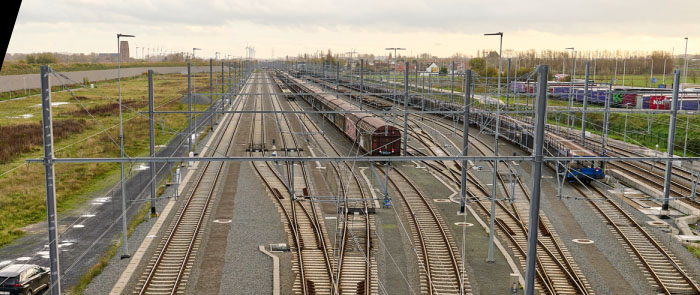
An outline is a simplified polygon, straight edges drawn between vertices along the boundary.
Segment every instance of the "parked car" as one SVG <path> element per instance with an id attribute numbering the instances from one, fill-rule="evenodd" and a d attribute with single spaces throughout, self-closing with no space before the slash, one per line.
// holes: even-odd
<path id="1" fill-rule="evenodd" d="M 0 270 L 0 295 L 28 295 L 39 294 L 48 288 L 50 281 L 49 269 L 33 264 L 10 264 Z"/>

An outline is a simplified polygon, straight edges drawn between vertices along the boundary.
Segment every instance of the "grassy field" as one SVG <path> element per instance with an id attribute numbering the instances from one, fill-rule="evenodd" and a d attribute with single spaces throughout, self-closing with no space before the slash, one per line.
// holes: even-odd
<path id="1" fill-rule="evenodd" d="M 79 71 L 101 70 L 110 69 L 117 69 L 117 62 L 112 63 L 59 63 L 49 64 L 56 72 Z M 40 64 L 31 64 L 16 62 L 5 62 L 0 71 L 0 75 L 8 75 L 31 74 L 39 73 L 40 69 Z M 144 67 L 157 67 L 180 66 L 186 66 L 187 62 L 121 62 L 121 68 Z M 199 62 L 193 63 L 193 65 L 208 65 L 208 61 L 201 61 Z"/>
<path id="2" fill-rule="evenodd" d="M 45 220 L 44 167 L 38 164 L 24 165 L 25 158 L 39 158 L 43 156 L 41 137 L 24 135 L 40 133 L 40 97 L 35 96 L 3 103 L 0 115 L 0 126 L 5 130 L 13 130 L 0 135 L 0 150 L 20 151 L 0 159 L 0 208 L 11 208 L 11 210 L 0 210 L 0 247 L 21 236 L 23 226 Z M 56 157 L 119 157 L 119 149 L 112 139 L 118 143 L 118 121 L 116 99 L 117 83 L 106 83 L 95 89 L 81 89 L 74 91 L 78 101 L 67 92 L 52 93 L 54 122 L 75 121 L 65 126 L 74 127 L 62 136 L 55 135 Z M 57 206 L 59 213 L 64 213 L 81 205 L 88 193 L 101 190 L 112 185 L 119 177 L 119 165 L 115 163 L 86 163 L 82 164 L 56 164 L 56 180 Z M 129 156 L 148 155 L 148 117 L 135 111 L 147 111 L 147 80 L 146 75 L 122 82 L 122 97 L 127 107 L 123 108 L 125 143 L 125 151 Z M 186 91 L 186 75 L 155 75 L 155 106 L 163 105 L 156 110 L 187 110 L 187 105 L 179 103 L 179 99 Z M 165 119 L 166 129 L 163 133 L 160 124 L 156 128 L 156 145 L 166 144 L 175 134 L 186 127 L 187 115 L 168 115 Z M 208 75 L 197 76 L 197 92 L 208 91 Z M 93 113 L 94 119 L 83 111 L 83 107 Z M 156 116 L 157 122 L 162 122 L 162 117 Z M 204 104 L 197 109 L 205 109 Z"/>

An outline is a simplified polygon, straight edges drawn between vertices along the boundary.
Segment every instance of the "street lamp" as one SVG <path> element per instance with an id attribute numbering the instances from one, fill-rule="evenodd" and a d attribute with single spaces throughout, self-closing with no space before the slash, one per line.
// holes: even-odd
<path id="1" fill-rule="evenodd" d="M 394 50 L 394 77 L 392 80 L 393 84 L 393 90 L 394 94 L 393 95 L 393 100 L 395 104 L 396 102 L 396 81 L 397 61 L 397 50 L 406 50 L 406 48 L 401 48 L 393 47 L 391 48 L 385 48 L 385 50 Z"/>
<path id="2" fill-rule="evenodd" d="M 494 155 L 498 156 L 499 135 L 500 115 L 501 84 L 502 60 L 502 48 L 503 32 L 496 33 L 488 33 L 483 36 L 500 36 L 499 51 L 499 65 L 497 87 L 496 114 L 495 133 Z M 488 254 L 487 263 L 493 263 L 494 259 L 493 255 L 494 249 L 494 238 L 495 214 L 491 214 L 490 221 L 489 247 Z M 495 204 L 497 193 L 498 160 L 494 160 L 494 171 L 492 185 L 491 212 L 495 212 Z"/>
<path id="3" fill-rule="evenodd" d="M 352 68 L 353 64 L 352 55 L 357 52 L 355 52 L 354 49 L 345 53 L 350 55 L 350 61 L 349 65 L 350 73 L 350 85 L 352 85 L 352 79 L 353 81 L 352 72 Z"/>
<path id="4" fill-rule="evenodd" d="M 195 55 L 195 51 L 197 50 L 201 50 L 201 48 L 193 48 L 192 51 L 192 55 L 191 59 L 193 59 L 194 61 Z"/>
<path id="5" fill-rule="evenodd" d="M 623 71 L 622 86 L 625 86 L 625 82 L 626 66 L 626 60 L 627 59 L 623 60 Z"/>
<path id="6" fill-rule="evenodd" d="M 684 67 L 684 75 L 682 87 L 680 88 L 681 90 L 681 92 L 684 88 L 684 86 L 687 82 L 687 77 L 688 59 L 687 53 L 688 41 L 688 37 L 685 37 L 685 47 L 684 60 L 685 58 Z"/>
<path id="7" fill-rule="evenodd" d="M 188 152 L 194 152 L 196 149 L 197 130 L 196 125 L 196 114 L 193 118 L 192 113 L 189 113 L 189 118 L 194 121 L 194 125 L 190 124 L 190 131 L 193 132 L 194 138 L 195 139 L 192 139 L 192 135 L 190 135 L 190 141 L 192 141 L 192 148 L 194 149 Z M 192 96 L 195 96 L 196 92 L 196 71 L 192 71 Z M 201 48 L 193 48 L 192 51 L 192 61 L 196 60 L 195 59 L 195 51 L 197 50 L 201 50 Z M 194 106 L 194 110 L 196 113 L 196 101 L 193 105 Z"/>
<path id="8" fill-rule="evenodd" d="M 124 162 L 120 162 L 121 177 L 120 178 L 122 209 L 122 223 L 123 245 L 123 253 L 121 257 L 122 259 L 130 257 L 128 249 L 127 232 L 127 223 L 126 200 L 125 191 Z M 119 113 L 119 131 L 120 153 L 120 158 L 124 159 L 124 139 L 123 135 L 122 112 L 122 104 L 120 78 L 121 47 L 120 38 L 136 37 L 133 35 L 122 34 L 118 33 L 117 35 L 118 51 L 118 91 Z"/>
<path id="9" fill-rule="evenodd" d="M 666 65 L 668 59 L 669 59 L 668 57 L 664 59 L 663 73 L 662 84 L 666 85 L 665 84 L 665 79 L 666 69 Z M 672 60 L 672 57 L 671 58 Z"/>
<path id="10" fill-rule="evenodd" d="M 576 59 L 575 58 L 576 51 L 575 51 L 574 47 L 565 48 L 572 51 L 573 67 L 572 74 L 570 78 L 570 87 L 569 100 L 567 112 L 567 137 L 569 133 L 569 128 L 571 128 L 573 124 L 573 122 L 571 122 L 571 110 L 573 102 L 573 91 L 574 93 L 573 86 L 574 86 L 573 81 L 575 74 Z"/>

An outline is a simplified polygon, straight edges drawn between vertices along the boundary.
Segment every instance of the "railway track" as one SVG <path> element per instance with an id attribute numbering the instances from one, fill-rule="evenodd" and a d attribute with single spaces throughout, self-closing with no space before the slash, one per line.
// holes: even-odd
<path id="1" fill-rule="evenodd" d="M 320 211 L 310 200 L 310 193 L 309 184 L 304 164 L 288 163 L 279 164 L 271 161 L 252 165 L 255 171 L 261 178 L 277 203 L 292 243 L 290 247 L 294 252 L 293 261 L 294 269 L 297 275 L 293 288 L 295 294 L 338 294 L 338 288 L 333 271 L 331 254 L 332 250 L 328 243 Z M 264 115 L 260 113 L 254 113 L 251 128 L 251 148 L 256 148 L 248 150 L 252 156 L 270 156 L 265 139 L 266 132 Z M 292 134 L 285 116 L 276 113 L 271 115 L 279 131 L 281 148 L 276 150 L 288 156 L 303 156 Z M 261 93 L 267 92 L 270 108 L 279 110 L 279 101 L 270 95 L 268 87 L 260 89 Z M 263 110 L 264 94 L 255 103 L 255 110 Z M 257 79 L 264 79 L 269 86 L 269 77 L 263 75 Z M 289 189 L 287 185 L 290 181 L 293 185 L 293 189 Z"/>
<path id="2" fill-rule="evenodd" d="M 646 276 L 652 288 L 662 294 L 700 294 L 698 286 L 682 267 L 673 254 L 668 251 L 649 233 L 626 212 L 596 187 L 591 185 L 585 186 L 573 185 L 579 194 L 590 201 L 589 203 L 611 229 Z M 638 155 L 626 151 L 617 146 L 617 155 Z M 645 170 L 639 166 L 629 163 L 620 162 L 619 166 L 628 165 L 634 169 Z M 646 175 L 636 173 L 637 177 L 648 177 L 652 175 L 648 171 Z M 646 163 L 650 168 L 652 164 L 660 169 L 656 163 Z"/>
<path id="3" fill-rule="evenodd" d="M 389 169 L 389 180 L 400 196 L 409 217 L 409 222 L 413 233 L 414 247 L 418 257 L 421 286 L 421 293 L 434 294 L 466 294 L 471 293 L 469 283 L 465 280 L 460 253 L 443 218 L 436 211 L 431 203 L 410 179 L 397 169 Z"/>
<path id="4" fill-rule="evenodd" d="M 377 268 L 375 256 L 374 237 L 375 233 L 373 216 L 369 212 L 373 205 L 367 198 L 363 184 L 359 179 L 352 166 L 346 162 L 330 164 L 338 182 L 338 193 L 343 204 L 342 209 L 342 220 L 338 223 L 340 235 L 338 249 L 338 257 L 334 265 L 336 269 L 336 279 L 339 283 L 339 294 L 378 294 Z M 342 156 L 338 151 L 307 114 L 297 115 L 297 119 L 302 130 L 311 136 L 315 145 L 320 152 L 328 156 Z M 290 110 L 303 110 L 295 101 L 294 103 L 289 103 Z"/>
<path id="5" fill-rule="evenodd" d="M 537 289 L 544 294 L 592 294 L 591 289 L 580 270 L 575 264 L 570 254 L 554 231 L 545 216 L 541 216 L 538 237 L 538 258 L 536 262 Z M 467 179 L 467 186 L 470 199 L 489 218 L 494 211 L 499 234 L 508 241 L 512 251 L 519 260 L 521 265 L 525 264 L 528 231 L 527 224 L 529 209 L 528 205 L 530 198 L 524 185 L 517 179 L 517 185 L 513 187 L 508 187 L 500 174 L 498 176 L 499 183 L 509 199 L 514 192 L 518 197 L 519 201 L 512 203 L 500 201 L 496 202 L 494 208 L 488 208 L 484 203 L 490 198 L 490 193 L 480 181 L 470 174 Z M 459 185 L 461 181 L 460 174 L 462 169 L 457 162 L 451 162 L 450 165 L 443 163 L 425 163 L 444 177 Z M 415 137 L 431 151 L 442 150 L 441 153 L 447 153 L 442 145 L 436 144 L 434 139 L 425 133 L 414 133 Z M 471 137 L 473 147 L 483 155 L 492 155 L 493 151 L 482 141 L 476 137 Z M 510 171 L 507 163 L 501 162 L 498 167 L 502 171 Z M 425 130 L 433 127 L 425 125 L 419 130 Z M 439 125 L 442 122 L 433 122 Z M 428 120 L 438 121 L 432 118 Z"/>
<path id="6" fill-rule="evenodd" d="M 593 294 L 590 288 L 579 268 L 573 263 L 573 259 L 561 242 L 544 215 L 540 222 L 540 233 L 538 249 L 539 253 L 537 264 L 538 290 L 548 294 Z M 512 192 L 528 202 L 513 203 L 508 206 L 497 201 L 497 208 L 494 208 L 501 234 L 511 242 L 512 249 L 523 265 L 525 261 L 527 244 L 527 228 L 529 195 L 523 184 L 517 178 L 517 189 L 507 187 L 501 175 L 497 178 L 509 198 Z M 442 132 L 417 120 L 412 115 L 408 122 L 412 132 L 412 137 L 424 146 L 434 156 L 444 156 L 449 154 L 444 148 L 450 145 L 439 141 L 424 131 L 432 129 L 436 133 Z M 476 202 L 485 214 L 489 216 L 492 210 L 485 207 L 481 201 L 488 199 L 489 193 L 478 180 L 469 175 L 468 186 L 471 192 L 481 192 L 480 196 L 472 195 L 472 201 Z M 451 166 L 441 162 L 437 164 L 425 163 L 430 167 L 442 174 L 446 178 L 459 185 L 461 171 L 459 165 L 454 161 Z M 484 146 L 477 149 L 483 154 L 487 156 L 486 149 L 492 154 L 493 152 L 487 145 L 474 137 L 472 142 Z M 436 119 L 428 117 L 427 120 L 449 131 L 451 127 Z M 506 162 L 499 162 L 500 171 L 511 171 Z M 427 155 L 414 146 L 414 151 Z M 393 122 L 397 125 L 402 122 Z"/>
<path id="7" fill-rule="evenodd" d="M 673 254 L 667 251 L 661 244 L 618 205 L 597 188 L 593 186 L 582 187 L 574 184 L 574 187 L 583 197 L 593 200 L 589 203 L 606 222 L 641 268 L 650 283 L 661 294 L 700 294 L 700 289 L 679 263 Z"/>
<path id="8" fill-rule="evenodd" d="M 614 167 L 638 180 L 643 182 L 653 187 L 657 190 L 663 193 L 666 166 L 664 162 L 638 161 L 632 162 L 608 162 L 607 165 Z M 692 173 L 682 168 L 672 167 L 672 174 L 670 196 L 673 198 L 677 198 L 682 202 L 700 210 L 700 201 L 691 197 L 693 178 Z M 629 146 L 625 146 L 609 141 L 608 146 L 608 154 L 613 156 L 630 157 L 648 156 L 649 155 L 629 149 Z M 596 136 L 591 136 L 586 139 L 602 147 L 602 141 Z M 573 133 L 563 132 L 562 136 L 569 136 L 569 139 L 576 140 L 580 138 L 572 138 L 577 134 Z M 553 126 L 549 132 L 555 132 Z"/>
<path id="9" fill-rule="evenodd" d="M 209 205 L 214 196 L 214 192 L 217 186 L 219 177 L 224 166 L 224 162 L 202 162 L 204 166 L 196 177 L 193 188 L 187 196 L 182 206 L 158 246 L 157 250 L 148 263 L 133 294 L 181 294 L 185 293 L 187 285 L 191 272 L 191 268 L 195 260 L 202 236 L 201 234 L 206 226 L 206 220 L 209 215 Z M 236 128 L 240 120 L 240 114 L 233 114 L 228 117 L 225 124 L 226 128 L 216 142 L 211 154 L 217 153 L 227 155 L 231 149 Z M 239 99 L 233 107 L 235 109 L 241 109 L 244 105 Z"/>
<path id="10" fill-rule="evenodd" d="M 645 182 L 663 193 L 666 166 L 665 163 L 645 161 L 637 161 L 635 162 L 608 162 L 608 165 L 618 168 L 625 173 L 632 174 L 635 178 Z M 670 197 L 677 198 L 681 201 L 700 210 L 700 202 L 691 196 L 692 190 L 691 186 L 693 182 L 691 173 L 685 170 L 674 167 L 672 170 L 672 174 L 670 192 Z M 645 156 L 637 152 L 630 151 L 616 145 L 608 145 L 613 150 L 610 154 L 618 156 Z"/>
<path id="11" fill-rule="evenodd" d="M 687 274 L 676 260 L 674 256 L 667 251 L 647 232 L 638 224 L 623 210 L 610 200 L 601 192 L 597 188 L 589 187 L 589 191 L 595 191 L 594 196 L 581 190 L 581 188 L 577 187 L 582 196 L 592 199 L 590 203 L 603 218 L 620 240 L 643 271 L 656 291 L 665 294 L 700 294 L 698 287 Z M 642 163 L 647 169 L 637 166 L 631 166 L 636 171 L 647 171 L 647 174 L 635 174 L 639 177 L 659 179 L 658 173 L 653 173 L 654 169 L 662 172 L 665 167 L 661 167 L 658 163 Z M 681 177 L 690 182 L 689 172 L 674 169 L 673 175 Z M 630 155 L 631 153 L 618 147 L 616 149 L 618 153 Z M 671 192 L 677 196 L 682 196 L 676 188 Z M 603 202 L 592 201 L 599 197 L 604 198 Z M 445 172 L 444 177 L 453 178 L 449 174 Z M 675 181 L 674 186 L 681 186 Z M 684 191 L 689 192 L 687 186 Z M 503 227 L 499 221 L 499 227 Z M 538 276 L 542 275 L 538 272 Z"/>
<path id="12" fill-rule="evenodd" d="M 580 270 L 575 264 L 570 254 L 553 230 L 551 225 L 545 216 L 541 216 L 538 251 L 540 255 L 537 262 L 538 270 L 538 282 L 539 290 L 549 294 L 592 294 L 591 289 Z M 499 174 L 498 179 L 506 195 L 510 198 L 512 193 L 527 201 L 513 203 L 508 206 L 497 201 L 496 216 L 501 233 L 505 238 L 511 242 L 512 249 L 523 265 L 525 261 L 527 244 L 527 223 L 529 212 L 529 194 L 520 180 L 516 179 L 517 185 L 509 188 L 503 180 L 503 176 Z M 452 142 L 440 142 L 424 131 L 432 130 L 440 134 L 445 134 L 421 121 L 427 120 L 443 128 L 449 133 L 452 127 L 441 121 L 430 117 L 422 117 L 420 122 L 415 116 L 411 116 L 408 123 L 411 127 L 413 138 L 424 145 L 425 149 L 436 156 L 444 156 L 450 153 L 445 150 L 445 146 L 457 146 Z M 469 175 L 468 186 L 472 192 L 481 192 L 480 199 L 472 194 L 472 200 L 476 202 L 488 217 L 491 213 L 491 209 L 486 208 L 480 200 L 488 199 L 489 193 L 478 180 Z M 458 185 L 461 181 L 459 175 L 461 171 L 458 162 L 452 162 L 451 166 L 441 162 L 437 165 L 425 164 L 440 171 L 446 178 L 451 180 Z M 486 144 L 476 137 L 470 137 L 472 144 L 482 155 L 493 154 L 493 150 Z M 499 171 L 511 171 L 506 162 L 499 162 Z M 443 135 L 445 140 L 449 141 L 448 137 Z M 455 150 L 456 154 L 461 151 Z M 402 122 L 394 122 L 398 124 Z"/>
<path id="13" fill-rule="evenodd" d="M 395 169 L 389 169 L 389 180 L 400 196 L 408 217 L 413 239 L 414 250 L 417 253 L 421 293 L 426 294 L 471 294 L 471 289 L 463 269 L 460 253 L 445 222 L 430 202 L 406 175 Z M 379 168 L 385 173 L 385 169 Z"/>

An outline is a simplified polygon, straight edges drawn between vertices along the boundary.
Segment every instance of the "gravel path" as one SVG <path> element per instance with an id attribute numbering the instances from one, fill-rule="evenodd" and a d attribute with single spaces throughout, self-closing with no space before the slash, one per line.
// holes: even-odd
<path id="1" fill-rule="evenodd" d="M 248 162 L 240 166 L 240 171 L 232 218 L 232 225 L 228 237 L 228 245 L 226 249 L 225 261 L 219 294 L 249 294 L 253 291 L 258 294 L 272 294 L 272 258 L 259 251 L 258 245 L 267 245 L 271 243 L 288 243 L 288 238 L 280 219 L 280 215 L 271 197 L 267 193 L 262 183 Z M 290 294 L 294 278 L 291 266 L 291 256 L 287 253 L 273 253 L 280 256 L 280 273 L 282 294 Z"/>

